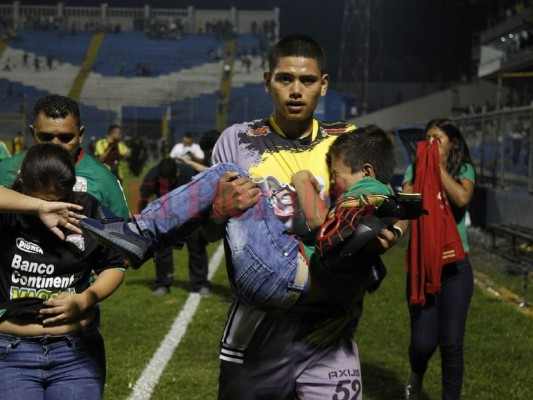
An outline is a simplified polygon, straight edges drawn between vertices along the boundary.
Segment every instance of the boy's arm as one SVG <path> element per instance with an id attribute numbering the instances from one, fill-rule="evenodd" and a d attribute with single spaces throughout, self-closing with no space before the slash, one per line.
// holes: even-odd
<path id="1" fill-rule="evenodd" d="M 307 170 L 300 170 L 291 177 L 291 184 L 295 189 L 297 194 L 299 206 L 303 213 L 311 230 L 319 229 L 324 223 L 328 213 L 328 207 L 326 201 L 320 197 L 320 186 L 318 182 L 311 172 Z"/>

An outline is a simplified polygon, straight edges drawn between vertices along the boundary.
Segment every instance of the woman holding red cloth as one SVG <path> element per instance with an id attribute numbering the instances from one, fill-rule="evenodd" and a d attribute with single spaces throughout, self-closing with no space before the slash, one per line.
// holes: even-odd
<path id="1" fill-rule="evenodd" d="M 442 382 L 442 398 L 446 400 L 460 399 L 464 372 L 463 345 L 467 315 L 473 291 L 473 277 L 472 268 L 467 255 L 469 250 L 466 234 L 465 218 L 468 204 L 472 201 L 475 185 L 475 173 L 467 145 L 459 128 L 450 119 L 438 119 L 428 122 L 425 131 L 425 140 L 418 142 L 416 162 L 407 168 L 404 178 L 403 193 L 421 193 L 424 207 L 430 214 L 410 222 L 410 239 L 407 252 L 407 296 L 410 316 L 411 334 L 409 353 L 411 370 L 405 389 L 406 400 L 419 400 L 422 392 L 422 380 L 430 359 L 438 346 L 441 354 Z M 400 228 L 407 228 L 407 221 L 400 221 Z"/>

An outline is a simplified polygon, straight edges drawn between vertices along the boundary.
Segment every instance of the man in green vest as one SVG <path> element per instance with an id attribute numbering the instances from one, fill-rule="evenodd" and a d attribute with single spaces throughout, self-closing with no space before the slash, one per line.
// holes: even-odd
<path id="1" fill-rule="evenodd" d="M 0 141 L 0 161 L 2 161 L 5 159 L 9 158 L 11 155 L 5 143 L 1 140 Z"/>
<path id="2" fill-rule="evenodd" d="M 126 218 L 130 215 L 121 185 L 111 171 L 95 158 L 85 153 L 81 146 L 83 138 L 84 128 L 80 120 L 80 113 L 78 105 L 75 101 L 67 97 L 56 95 L 49 95 L 38 100 L 34 108 L 33 123 L 28 126 L 35 143 L 52 143 L 57 144 L 69 151 L 75 162 L 77 180 L 74 190 L 89 193 L 117 215 Z M 0 185 L 11 188 L 26 152 L 24 151 L 9 157 L 0 163 Z"/>

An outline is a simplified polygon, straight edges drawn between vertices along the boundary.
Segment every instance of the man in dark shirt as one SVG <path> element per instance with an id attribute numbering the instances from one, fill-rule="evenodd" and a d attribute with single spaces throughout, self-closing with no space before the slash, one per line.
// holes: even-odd
<path id="1" fill-rule="evenodd" d="M 140 187 L 139 213 L 150 202 L 153 196 L 160 197 L 166 194 L 173 189 L 189 182 L 196 173 L 195 168 L 183 163 L 178 163 L 171 159 L 163 159 L 159 164 L 148 171 Z M 208 279 L 208 258 L 206 249 L 207 243 L 201 236 L 198 230 L 188 237 L 186 242 L 189 252 L 189 281 L 192 290 L 204 295 L 209 294 L 210 283 Z M 169 292 L 174 279 L 173 247 L 170 246 L 157 252 L 154 257 L 156 269 L 156 278 L 153 295 L 164 296 Z M 176 242 L 175 247 L 181 248 L 184 242 Z"/>

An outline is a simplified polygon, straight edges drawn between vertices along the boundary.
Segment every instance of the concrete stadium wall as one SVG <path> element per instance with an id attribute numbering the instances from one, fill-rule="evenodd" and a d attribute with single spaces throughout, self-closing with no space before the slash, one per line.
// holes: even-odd
<path id="1" fill-rule="evenodd" d="M 395 126 L 415 124 L 424 124 L 429 120 L 433 118 L 446 117 L 452 115 L 452 109 L 460 107 L 466 107 L 470 104 L 481 105 L 486 103 L 495 104 L 497 95 L 497 85 L 484 81 L 480 81 L 476 83 L 462 85 L 413 100 L 409 101 L 372 113 L 361 116 L 351 120 L 358 126 L 374 123 L 386 130 L 392 130 Z"/>

